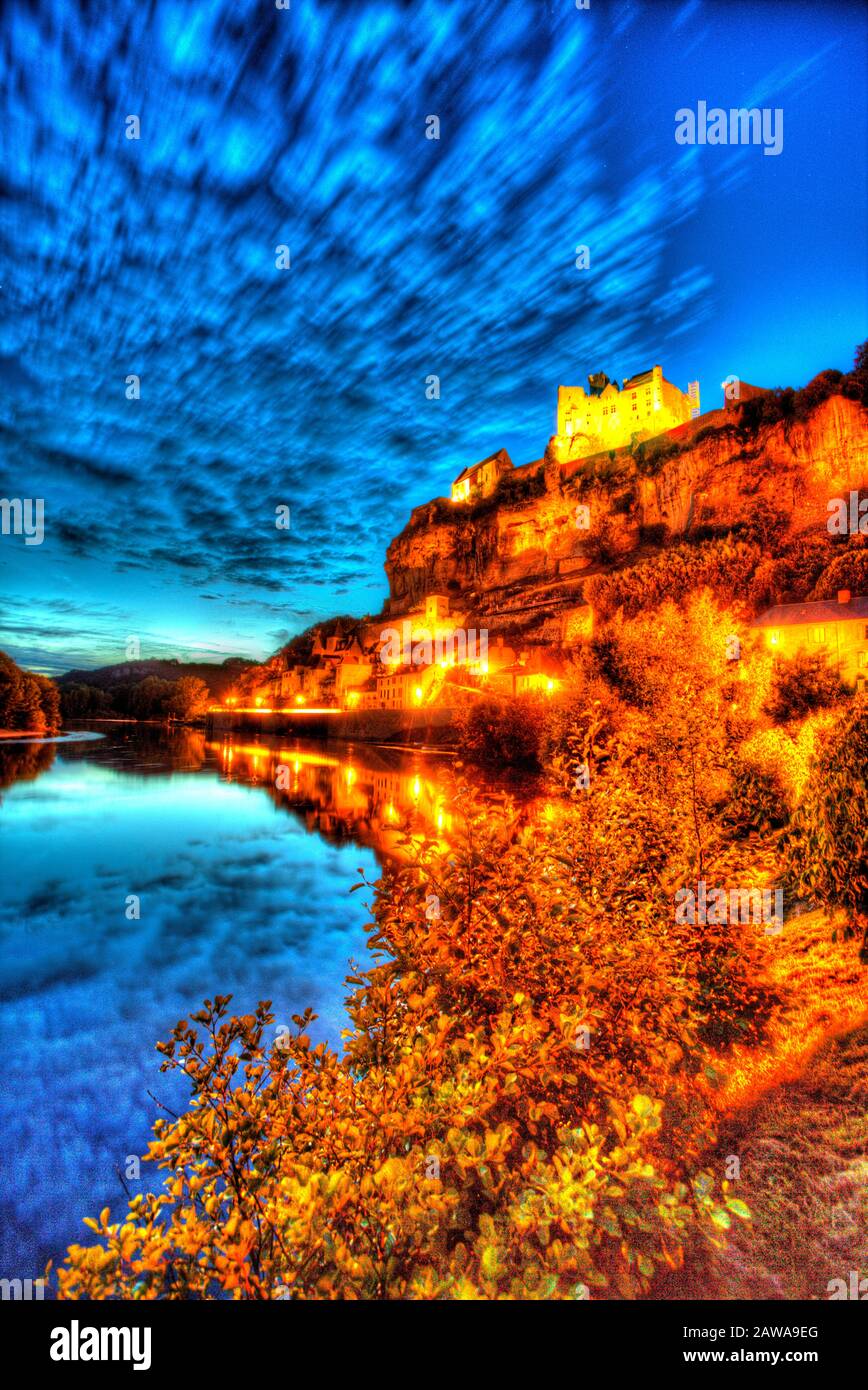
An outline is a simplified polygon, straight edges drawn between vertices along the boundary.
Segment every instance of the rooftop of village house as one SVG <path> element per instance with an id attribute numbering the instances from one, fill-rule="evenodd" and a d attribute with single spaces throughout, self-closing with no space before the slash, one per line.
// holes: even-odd
<path id="1" fill-rule="evenodd" d="M 775 605 L 757 617 L 752 626 L 761 628 L 848 621 L 856 619 L 868 618 L 868 596 L 850 596 L 849 591 L 841 591 L 838 597 L 833 599 Z"/>

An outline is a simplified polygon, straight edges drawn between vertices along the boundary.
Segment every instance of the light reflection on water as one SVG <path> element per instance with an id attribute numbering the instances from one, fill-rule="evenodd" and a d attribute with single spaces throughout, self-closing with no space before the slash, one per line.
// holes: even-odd
<path id="1" fill-rule="evenodd" d="M 406 857 L 401 843 L 407 818 L 412 817 L 414 830 L 446 844 L 454 825 L 448 802 L 448 763 L 443 755 L 405 752 L 362 745 L 284 743 L 277 739 L 270 744 L 229 739 L 206 744 L 218 758 L 225 779 L 264 787 L 277 804 L 302 817 L 307 828 L 334 842 L 350 838 L 375 850 L 379 856 Z"/>
<path id="2" fill-rule="evenodd" d="M 186 1098 L 178 1080 L 161 1074 L 154 1044 L 208 995 L 233 994 L 233 1007 L 246 1012 L 262 997 L 272 999 L 277 1024 L 310 1005 L 320 1017 L 311 1032 L 339 1048 L 348 960 L 365 956 L 366 894 L 348 894 L 360 867 L 376 878 L 378 858 L 399 853 L 403 819 L 411 811 L 429 835 L 447 839 L 452 826 L 444 796 L 448 759 L 363 746 L 206 740 L 200 732 L 105 724 L 103 740 L 0 745 L 0 1037 L 3 1060 L 0 1087 L 4 1178 L 0 1204 L 0 1277 L 34 1277 L 72 1241 L 88 1238 L 79 1219 L 109 1205 L 114 1216 L 124 1210 L 118 1170 L 145 1148 L 156 1109 L 148 1091 L 175 1110 Z M 141 1182 L 127 1182 L 131 1193 L 154 1185 L 158 1174 L 146 1164 Z M 139 919 L 132 915 L 131 895 L 139 898 Z"/>

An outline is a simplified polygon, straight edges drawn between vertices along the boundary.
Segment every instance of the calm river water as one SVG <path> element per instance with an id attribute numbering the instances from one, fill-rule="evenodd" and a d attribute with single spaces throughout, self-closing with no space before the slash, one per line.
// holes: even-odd
<path id="1" fill-rule="evenodd" d="M 69 1242 L 89 1239 L 80 1219 L 110 1205 L 113 1220 L 126 1210 L 119 1172 L 146 1149 L 158 1099 L 175 1110 L 187 1099 L 181 1082 L 160 1072 L 154 1044 L 207 996 L 233 994 L 233 1010 L 248 1011 L 262 998 L 272 998 L 277 1025 L 309 1004 L 319 1016 L 312 1035 L 339 1048 L 348 961 L 365 959 L 365 893 L 349 894 L 360 865 L 374 878 L 383 855 L 394 851 L 404 813 L 414 808 L 430 828 L 448 838 L 450 816 L 442 795 L 447 758 L 357 745 L 208 740 L 199 732 L 102 723 L 63 742 L 0 744 L 0 1012 L 3 1181 L 0 1191 L 0 1277 L 37 1278 L 49 1256 L 59 1262 Z M 130 1193 L 155 1187 L 159 1171 L 145 1164 L 139 1182 L 127 1180 Z M 276 764 L 286 765 L 287 791 L 275 791 Z"/>

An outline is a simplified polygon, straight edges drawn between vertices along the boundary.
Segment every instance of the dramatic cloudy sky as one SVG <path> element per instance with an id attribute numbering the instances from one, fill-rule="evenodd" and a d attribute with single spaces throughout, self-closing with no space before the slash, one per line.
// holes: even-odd
<path id="1" fill-rule="evenodd" d="M 446 492 L 459 468 L 504 445 L 518 464 L 540 456 L 552 429 L 557 386 L 600 368 L 620 377 L 659 362 L 680 386 L 698 376 L 709 407 L 730 371 L 759 384 L 800 384 L 824 366 L 847 367 L 866 324 L 866 11 L 863 5 L 772 0 L 593 0 L 587 12 L 570 0 L 293 1 L 288 12 L 264 0 L 119 0 L 100 5 L 4 0 L 0 28 L 0 496 L 45 498 L 45 542 L 35 547 L 12 535 L 0 541 L 1 644 L 21 661 L 47 671 L 120 659 L 128 636 L 138 636 L 144 655 L 264 655 L 313 620 L 338 612 L 378 612 L 385 595 L 383 551 L 414 505 Z M 783 108 L 784 152 L 675 145 L 675 110 L 698 102 Z M 591 246 L 591 269 L 574 268 L 576 244 Z M 441 377 L 441 400 L 425 400 L 427 375 Z M 273 525 L 278 505 L 291 507 L 289 533 Z M 440 141 L 425 139 L 426 115 L 440 117 Z M 125 399 L 127 375 L 141 377 L 141 399 Z M 141 139 L 125 139 L 127 116 L 140 116 Z M 291 269 L 276 269 L 276 246 L 290 247 Z"/>

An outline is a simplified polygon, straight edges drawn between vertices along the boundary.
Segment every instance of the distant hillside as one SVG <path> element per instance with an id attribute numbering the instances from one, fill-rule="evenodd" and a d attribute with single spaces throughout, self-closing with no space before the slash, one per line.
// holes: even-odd
<path id="1" fill-rule="evenodd" d="M 256 663 L 243 658 L 232 657 L 219 664 L 203 662 L 181 662 L 175 659 L 151 659 L 118 663 L 90 670 L 84 669 L 71 670 L 58 677 L 55 683 L 62 688 L 74 685 L 83 685 L 110 692 L 119 687 L 137 683 L 151 677 L 175 682 L 183 677 L 196 677 L 204 682 L 213 698 L 220 699 L 233 687 L 243 673 Z"/>

